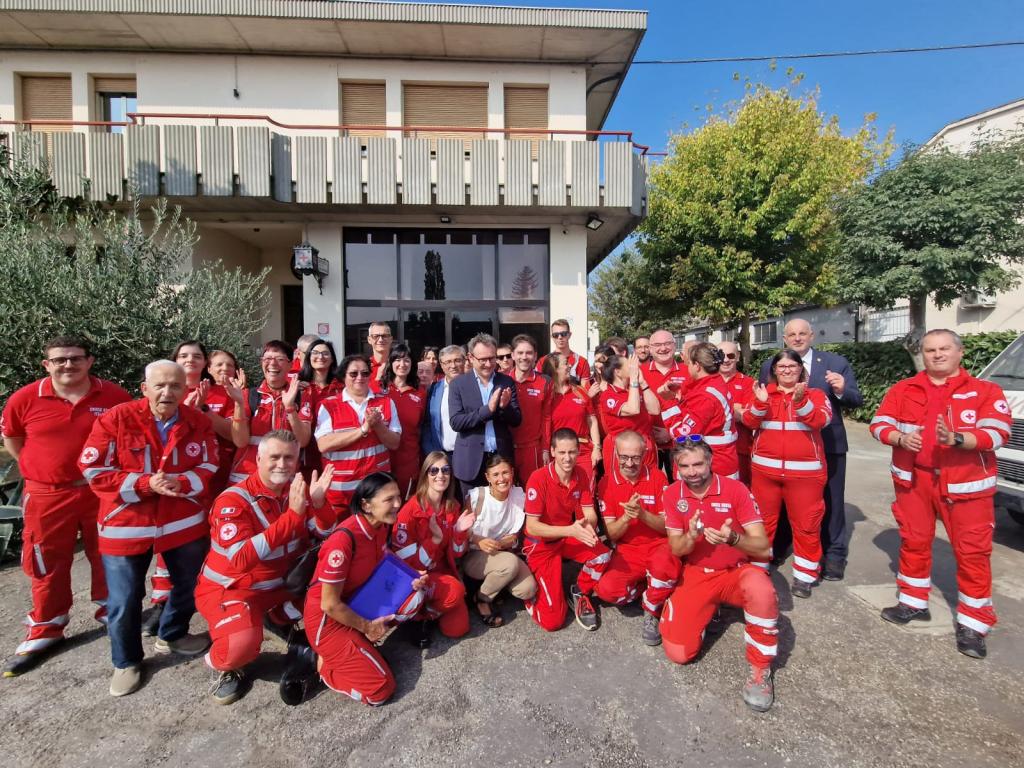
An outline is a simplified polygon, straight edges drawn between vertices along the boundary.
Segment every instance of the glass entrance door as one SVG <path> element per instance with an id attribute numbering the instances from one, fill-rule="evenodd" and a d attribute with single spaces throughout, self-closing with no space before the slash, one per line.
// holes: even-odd
<path id="1" fill-rule="evenodd" d="M 431 346 L 441 348 L 448 344 L 446 311 L 410 310 L 402 313 L 402 328 L 400 332 L 400 338 L 409 345 L 414 361 L 420 360 L 424 347 Z"/>
<path id="2" fill-rule="evenodd" d="M 450 318 L 450 324 L 449 343 L 453 344 L 464 345 L 474 336 L 479 333 L 485 333 L 493 335 L 497 333 L 496 321 L 497 313 L 492 310 L 472 310 L 454 309 L 449 312 Z"/>

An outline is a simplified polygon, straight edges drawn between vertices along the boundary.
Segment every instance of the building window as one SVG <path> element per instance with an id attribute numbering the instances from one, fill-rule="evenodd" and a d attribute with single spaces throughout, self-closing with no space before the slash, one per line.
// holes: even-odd
<path id="1" fill-rule="evenodd" d="M 21 76 L 21 119 L 27 121 L 62 120 L 69 121 L 73 119 L 72 108 L 71 76 Z M 69 131 L 73 128 L 68 125 L 58 125 L 41 123 L 30 126 L 29 130 L 47 133 Z"/>
<path id="2" fill-rule="evenodd" d="M 340 87 L 341 121 L 342 125 L 386 125 L 386 91 L 384 82 L 359 82 L 341 81 Z M 345 135 L 364 137 L 379 137 L 385 134 L 384 130 L 348 129 Z"/>
<path id="3" fill-rule="evenodd" d="M 723 328 L 721 331 L 722 342 L 735 342 L 738 335 L 738 329 L 734 328 Z"/>
<path id="4" fill-rule="evenodd" d="M 486 132 L 476 132 L 458 131 L 458 127 L 475 127 L 486 128 L 488 124 L 488 87 L 484 85 L 447 84 L 443 85 L 426 85 L 405 83 L 403 87 L 403 124 L 410 128 L 405 135 L 418 138 L 460 138 L 468 141 L 486 138 Z M 438 130 L 414 130 L 418 126 L 445 127 Z"/>
<path id="5" fill-rule="evenodd" d="M 548 87 L 528 86 L 506 86 L 504 90 L 504 124 L 506 129 L 547 129 L 549 125 L 548 120 Z M 536 158 L 538 142 L 550 138 L 547 133 L 525 133 L 516 132 L 504 134 L 507 139 L 532 141 L 532 153 Z"/>
<path id="6" fill-rule="evenodd" d="M 774 321 L 757 323 L 752 325 L 753 335 L 753 343 L 757 345 L 765 345 L 777 343 L 778 337 L 778 324 Z"/>
<path id="7" fill-rule="evenodd" d="M 104 77 L 94 76 L 93 84 L 96 101 L 96 114 L 98 119 L 105 122 L 127 122 L 129 113 L 137 112 L 137 89 L 135 77 Z M 108 126 L 106 130 L 113 133 L 124 133 L 124 126 Z"/>

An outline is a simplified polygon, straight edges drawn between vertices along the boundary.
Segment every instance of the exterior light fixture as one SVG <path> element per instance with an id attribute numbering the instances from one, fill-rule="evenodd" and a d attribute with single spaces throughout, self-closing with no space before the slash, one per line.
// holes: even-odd
<path id="1" fill-rule="evenodd" d="M 323 292 L 323 278 L 329 274 L 329 261 L 325 258 L 320 258 L 318 250 L 307 242 L 293 247 L 291 266 L 292 271 L 297 277 L 312 276 L 316 280 L 321 296 Z"/>
<path id="2" fill-rule="evenodd" d="M 601 228 L 604 224 L 604 220 L 600 218 L 594 213 L 589 213 L 586 223 L 586 227 L 591 230 L 595 231 Z"/>
<path id="3" fill-rule="evenodd" d="M 439 219 L 440 223 L 445 224 L 452 224 L 452 219 L 451 215 L 447 214 L 440 214 Z"/>

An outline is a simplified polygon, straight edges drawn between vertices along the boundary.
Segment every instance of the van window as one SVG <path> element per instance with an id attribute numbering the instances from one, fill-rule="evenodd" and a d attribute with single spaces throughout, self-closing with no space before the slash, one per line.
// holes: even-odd
<path id="1" fill-rule="evenodd" d="M 989 380 L 998 385 L 1005 391 L 1017 391 L 1024 390 L 1024 334 L 1009 345 L 989 366 L 982 374 L 982 378 Z"/>

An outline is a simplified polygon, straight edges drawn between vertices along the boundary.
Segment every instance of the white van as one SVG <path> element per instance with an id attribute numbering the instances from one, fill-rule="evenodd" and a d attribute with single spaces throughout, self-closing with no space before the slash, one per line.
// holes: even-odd
<path id="1" fill-rule="evenodd" d="M 1008 443 L 997 451 L 998 480 L 996 505 L 1004 507 L 1012 519 L 1024 526 L 1024 333 L 997 356 L 981 373 L 979 378 L 994 382 L 1002 388 L 1010 405 L 1013 422 L 1012 434 Z"/>

